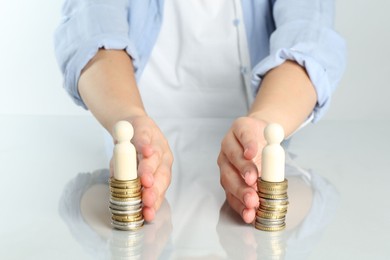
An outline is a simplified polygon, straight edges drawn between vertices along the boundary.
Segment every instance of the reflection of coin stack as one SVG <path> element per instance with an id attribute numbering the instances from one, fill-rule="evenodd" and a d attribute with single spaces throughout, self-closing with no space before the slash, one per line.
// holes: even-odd
<path id="1" fill-rule="evenodd" d="M 288 202 L 287 191 L 288 183 L 286 178 L 281 182 L 269 182 L 262 180 L 260 177 L 257 182 L 258 188 L 259 201 L 260 205 L 256 214 L 256 218 L 255 227 L 260 230 L 267 231 L 279 231 L 285 229 L 285 217 L 287 212 Z"/>
<path id="2" fill-rule="evenodd" d="M 268 233 L 262 232 L 263 233 L 257 232 L 261 235 L 256 237 L 257 239 L 257 259 L 269 259 L 273 260 L 286 259 L 286 250 L 287 244 L 286 237 L 283 235 L 286 233 L 276 232 L 266 232 Z"/>
<path id="3" fill-rule="evenodd" d="M 137 230 L 143 226 L 144 221 L 142 213 L 141 190 L 141 186 L 140 179 L 138 178 L 128 181 L 121 181 L 111 177 L 110 180 L 110 189 L 111 195 L 109 203 L 109 207 L 112 214 L 112 225 L 116 228 L 122 230 Z"/>
<path id="4" fill-rule="evenodd" d="M 145 237 L 143 230 L 139 230 L 138 232 L 126 232 L 114 231 L 109 241 L 109 245 L 111 254 L 109 259 L 142 259 L 142 254 Z"/>

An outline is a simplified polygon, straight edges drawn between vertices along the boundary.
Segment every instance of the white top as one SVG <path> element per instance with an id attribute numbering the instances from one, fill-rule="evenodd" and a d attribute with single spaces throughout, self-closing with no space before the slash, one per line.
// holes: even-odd
<path id="1" fill-rule="evenodd" d="M 164 16 L 161 31 L 139 84 L 142 97 L 149 115 L 156 117 L 212 117 L 241 116 L 247 114 L 248 104 L 247 95 L 244 81 L 250 79 L 243 79 L 240 68 L 240 59 L 245 59 L 249 63 L 244 25 L 238 21 L 243 21 L 240 0 L 222 0 L 204 1 L 196 0 L 166 0 L 164 7 Z"/>

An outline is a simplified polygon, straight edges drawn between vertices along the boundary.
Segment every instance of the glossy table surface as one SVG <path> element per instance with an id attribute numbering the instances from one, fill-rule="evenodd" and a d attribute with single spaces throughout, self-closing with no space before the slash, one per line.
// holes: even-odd
<path id="1" fill-rule="evenodd" d="M 390 259 L 390 205 L 388 201 L 390 178 L 389 169 L 390 121 L 325 121 L 307 127 L 296 134 L 287 145 L 286 171 L 289 182 L 289 211 L 287 217 L 287 228 L 284 232 L 269 233 L 256 230 L 252 225 L 244 224 L 225 202 L 224 192 L 219 183 L 219 172 L 216 162 L 222 137 L 230 125 L 232 119 L 162 119 L 156 120 L 168 138 L 175 157 L 172 182 L 163 205 L 154 222 L 146 224 L 139 232 L 116 231 L 111 228 L 108 207 L 107 160 L 103 138 L 103 132 L 92 117 L 50 116 L 0 116 L 0 161 L 2 169 L 0 232 L 0 259 Z"/>

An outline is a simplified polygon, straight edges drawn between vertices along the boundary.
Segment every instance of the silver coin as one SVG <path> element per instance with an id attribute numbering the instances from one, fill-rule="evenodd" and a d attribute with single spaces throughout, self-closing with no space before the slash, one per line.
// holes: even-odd
<path id="1" fill-rule="evenodd" d="M 111 210 L 128 211 L 138 210 L 138 209 L 142 208 L 142 204 L 141 203 L 139 204 L 127 206 L 121 205 L 117 205 L 110 203 L 109 208 Z"/>
<path id="2" fill-rule="evenodd" d="M 114 200 L 116 199 L 110 198 L 109 202 L 116 205 L 125 206 L 130 206 L 134 205 L 139 204 L 141 203 L 141 199 L 126 201 Z"/>
<path id="3" fill-rule="evenodd" d="M 286 226 L 284 223 L 284 225 L 276 226 L 268 226 L 257 223 L 256 222 L 255 227 L 258 229 L 266 231 L 274 232 L 278 231 L 282 231 Z"/>
<path id="4" fill-rule="evenodd" d="M 276 204 L 284 204 L 288 205 L 289 201 L 288 203 L 288 198 L 280 199 L 269 199 L 261 197 L 260 196 L 259 200 L 261 204 L 273 205 Z"/>
<path id="5" fill-rule="evenodd" d="M 265 224 L 256 222 L 255 225 L 260 226 L 261 226 L 269 228 L 276 228 L 283 227 L 287 224 L 283 223 L 279 224 Z"/>
<path id="6" fill-rule="evenodd" d="M 264 218 L 260 219 L 256 218 L 256 222 L 266 226 L 277 226 L 284 225 L 285 223 L 285 219 L 277 219 L 279 220 L 272 219 L 274 220 L 270 219 L 262 219 Z"/>
<path id="7" fill-rule="evenodd" d="M 143 224 L 139 226 L 117 226 L 113 225 L 113 227 L 119 230 L 128 231 L 133 231 L 135 232 L 139 230 L 143 225 Z"/>
<path id="8" fill-rule="evenodd" d="M 114 220 L 112 220 L 112 224 L 114 225 L 125 226 L 136 226 L 140 225 L 144 223 L 144 219 L 140 219 L 142 220 L 127 222 L 122 222 Z"/>
<path id="9" fill-rule="evenodd" d="M 139 209 L 127 211 L 118 210 L 110 209 L 111 213 L 118 215 L 133 215 L 138 213 L 141 212 L 142 208 L 139 208 Z"/>
<path id="10" fill-rule="evenodd" d="M 121 230 L 134 230 L 138 229 L 143 226 L 144 222 L 143 218 L 142 220 L 131 222 L 121 222 L 113 220 L 111 222 L 114 227 Z"/>

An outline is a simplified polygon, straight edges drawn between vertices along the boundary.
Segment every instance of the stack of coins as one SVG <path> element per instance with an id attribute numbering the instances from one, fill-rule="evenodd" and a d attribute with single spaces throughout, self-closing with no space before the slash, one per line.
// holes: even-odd
<path id="1" fill-rule="evenodd" d="M 260 205 L 258 209 L 256 214 L 256 218 L 255 227 L 260 230 L 267 231 L 279 231 L 285 229 L 285 219 L 287 211 L 288 203 L 287 189 L 288 185 L 287 179 L 281 182 L 268 182 L 263 180 L 259 178 L 257 183 L 259 200 Z"/>
<path id="2" fill-rule="evenodd" d="M 109 202 L 109 208 L 112 214 L 112 225 L 116 228 L 122 230 L 137 230 L 143 226 L 144 222 L 142 212 L 141 189 L 141 185 L 139 176 L 137 179 L 126 181 L 116 180 L 115 178 L 111 177 L 109 182 L 111 195 Z"/>

